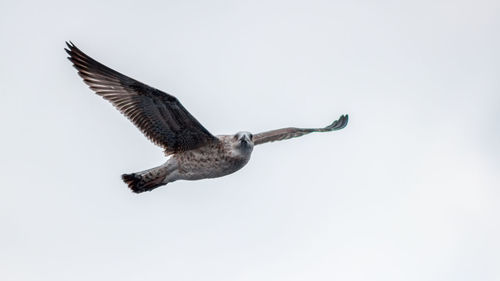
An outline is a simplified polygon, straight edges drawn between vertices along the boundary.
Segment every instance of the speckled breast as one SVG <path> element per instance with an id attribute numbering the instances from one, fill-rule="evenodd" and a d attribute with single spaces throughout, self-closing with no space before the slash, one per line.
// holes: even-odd
<path id="1" fill-rule="evenodd" d="M 200 179 L 221 177 L 235 172 L 247 164 L 250 158 L 251 151 L 243 154 L 232 151 L 231 148 L 223 143 L 208 146 L 198 149 L 179 153 L 173 156 L 176 158 L 178 165 L 178 173 L 181 178 L 187 180 L 196 180 Z"/>

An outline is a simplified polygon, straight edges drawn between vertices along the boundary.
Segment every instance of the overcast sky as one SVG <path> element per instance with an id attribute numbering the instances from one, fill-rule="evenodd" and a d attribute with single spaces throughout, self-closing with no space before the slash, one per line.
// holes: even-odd
<path id="1" fill-rule="evenodd" d="M 387 281 L 500 280 L 500 6 L 499 1 L 270 1 L 255 1 L 7 1 L 0 2 L 0 67 L 1 119 L 0 279 L 5 281 L 172 280 L 379 280 Z M 151 144 L 126 118 L 85 86 L 62 51 L 68 39 L 92 57 L 125 74 L 174 95 L 212 134 L 230 134 L 243 130 L 255 132 L 290 126 L 321 127 L 348 112 L 351 123 L 342 131 L 315 135 L 255 147 L 250 164 L 235 174 L 222 178 L 191 182 L 182 180 L 145 194 L 133 194 L 120 179 L 120 174 L 147 169 L 165 162 L 161 149 Z"/>

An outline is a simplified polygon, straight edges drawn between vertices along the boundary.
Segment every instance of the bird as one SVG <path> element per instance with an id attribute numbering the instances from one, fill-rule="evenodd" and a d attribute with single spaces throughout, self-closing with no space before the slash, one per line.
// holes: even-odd
<path id="1" fill-rule="evenodd" d="M 255 146 L 266 143 L 298 137 L 315 132 L 328 132 L 343 129 L 348 124 L 348 114 L 342 115 L 328 126 L 320 128 L 299 128 L 291 127 L 267 131 L 255 134 L 245 131 L 241 131 L 234 134 L 214 136 L 182 105 L 176 97 L 131 78 L 116 71 L 95 60 L 83 52 L 70 41 L 66 45 L 65 50 L 81 78 L 95 93 L 108 101 L 134 124 L 150 141 L 164 149 L 167 161 L 163 164 L 153 168 L 138 172 L 123 174 L 121 178 L 134 193 L 140 193 L 153 190 L 159 187 L 178 180 L 198 180 L 226 176 L 239 170 L 247 164 Z"/>

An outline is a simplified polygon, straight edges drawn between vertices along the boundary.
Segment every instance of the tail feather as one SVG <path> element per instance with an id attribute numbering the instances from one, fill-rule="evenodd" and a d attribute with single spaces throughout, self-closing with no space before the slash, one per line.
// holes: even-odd
<path id="1" fill-rule="evenodd" d="M 150 191 L 160 186 L 166 184 L 163 181 L 167 175 L 160 170 L 154 171 L 146 171 L 137 173 L 125 174 L 122 175 L 122 179 L 134 193 L 141 193 L 146 191 Z"/>

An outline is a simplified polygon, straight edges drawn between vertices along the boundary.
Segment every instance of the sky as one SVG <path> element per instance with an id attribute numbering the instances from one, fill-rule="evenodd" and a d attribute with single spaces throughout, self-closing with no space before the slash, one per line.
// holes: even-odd
<path id="1" fill-rule="evenodd" d="M 57 280 L 320 280 L 484 280 L 500 280 L 500 79 L 499 1 L 259 1 L 48 1 L 1 1 L 0 6 L 0 90 L 1 154 L 0 239 L 0 279 L 6 281 Z M 237 173 L 222 178 L 199 181 L 178 181 L 145 194 L 132 194 L 119 175 L 154 167 L 166 161 L 160 149 L 149 142 L 126 118 L 84 85 L 62 51 L 68 39 L 95 59 L 131 77 L 176 96 L 191 113 L 213 134 L 231 134 L 245 130 L 254 133 L 284 127 L 322 127 L 346 113 L 351 120 L 344 130 L 256 146 L 249 164 Z"/>

